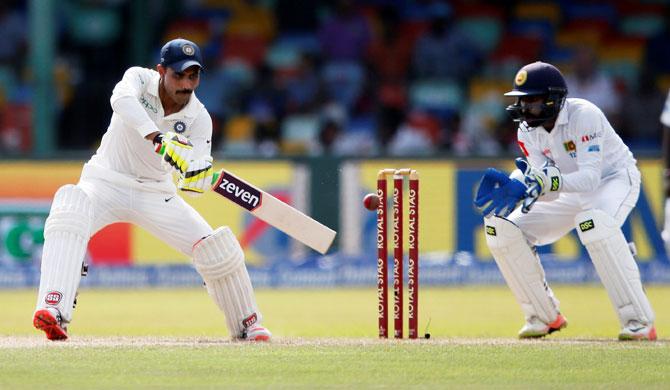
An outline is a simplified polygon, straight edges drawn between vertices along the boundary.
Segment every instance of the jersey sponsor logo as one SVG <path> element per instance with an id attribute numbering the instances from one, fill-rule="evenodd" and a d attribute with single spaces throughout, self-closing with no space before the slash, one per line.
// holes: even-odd
<path id="1" fill-rule="evenodd" d="M 247 328 L 256 323 L 258 318 L 256 313 L 254 313 L 242 320 L 242 325 L 246 328 Z"/>
<path id="2" fill-rule="evenodd" d="M 186 125 L 185 123 L 181 121 L 177 121 L 174 125 L 173 128 L 175 132 L 180 134 L 184 133 L 186 129 Z"/>
<path id="3" fill-rule="evenodd" d="M 552 176 L 551 179 L 551 186 L 550 191 L 558 191 L 558 190 L 560 186 L 560 178 L 557 176 Z"/>
<path id="4" fill-rule="evenodd" d="M 249 211 L 252 211 L 260 206 L 262 197 L 261 191 L 245 182 L 228 173 L 224 173 L 221 178 L 221 182 L 215 189 L 215 191 Z"/>
<path id="5" fill-rule="evenodd" d="M 526 148 L 524 143 L 522 141 L 518 141 L 518 143 L 522 151 L 527 158 L 529 155 L 529 154 Z"/>
<path id="6" fill-rule="evenodd" d="M 601 133 L 595 132 L 594 133 L 583 135 L 581 138 L 581 142 L 584 143 L 588 142 L 599 137 L 600 137 Z"/>
<path id="7" fill-rule="evenodd" d="M 142 95 L 140 98 L 140 103 L 148 110 L 156 114 L 157 113 L 158 113 L 157 109 Z"/>
<path id="8" fill-rule="evenodd" d="M 45 299 L 45 303 L 49 305 L 55 306 L 56 305 L 61 301 L 62 297 L 62 293 L 61 293 L 57 291 L 51 291 L 46 294 Z"/>
<path id="9" fill-rule="evenodd" d="M 598 145 L 590 145 L 587 150 L 589 152 L 599 152 L 600 150 L 600 146 Z"/>
<path id="10" fill-rule="evenodd" d="M 495 227 L 487 225 L 486 224 L 485 230 L 487 235 L 496 236 L 496 231 Z"/>
<path id="11" fill-rule="evenodd" d="M 595 227 L 594 223 L 592 219 L 579 223 L 579 229 L 583 232 L 585 232 L 594 229 Z"/>

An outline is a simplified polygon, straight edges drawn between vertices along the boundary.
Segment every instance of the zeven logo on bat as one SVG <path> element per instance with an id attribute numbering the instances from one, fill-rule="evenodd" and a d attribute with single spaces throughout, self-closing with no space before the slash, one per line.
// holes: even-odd
<path id="1" fill-rule="evenodd" d="M 226 172 L 220 180 L 220 183 L 214 190 L 223 196 L 249 211 L 253 211 L 261 205 L 262 201 L 262 195 L 261 191 L 247 183 Z"/>

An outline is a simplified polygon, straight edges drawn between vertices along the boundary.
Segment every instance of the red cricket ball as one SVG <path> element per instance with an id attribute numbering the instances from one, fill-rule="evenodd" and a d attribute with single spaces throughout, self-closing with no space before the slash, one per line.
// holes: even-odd
<path id="1" fill-rule="evenodd" d="M 380 202 L 379 197 L 376 195 L 378 194 L 370 193 L 363 198 L 363 202 L 364 206 L 367 210 L 374 211 L 376 210 Z"/>

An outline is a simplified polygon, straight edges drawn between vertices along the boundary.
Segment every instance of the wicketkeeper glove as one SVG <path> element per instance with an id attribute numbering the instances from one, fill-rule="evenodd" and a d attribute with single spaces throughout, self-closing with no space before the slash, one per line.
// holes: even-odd
<path id="1" fill-rule="evenodd" d="M 181 174 L 183 175 L 187 172 L 193 149 L 193 146 L 187 138 L 174 132 L 166 132 L 161 138 L 154 141 L 156 145 L 156 152 L 163 154 L 163 162 L 171 166 Z"/>
<path id="2" fill-rule="evenodd" d="M 521 158 L 517 158 L 514 163 L 524 176 L 524 180 L 527 187 L 526 193 L 526 197 L 523 202 L 522 208 L 522 212 L 526 213 L 529 212 L 533 204 L 541 197 L 550 195 L 555 196 L 560 192 L 562 185 L 562 179 L 560 171 L 554 164 L 546 164 L 540 169 L 533 168 L 527 161 Z"/>
<path id="3" fill-rule="evenodd" d="M 177 186 L 180 190 L 191 196 L 197 197 L 203 194 L 205 190 L 210 188 L 212 184 L 212 179 L 213 173 L 212 162 L 213 160 L 211 156 L 206 156 L 190 161 L 187 171 L 182 175 L 180 175 Z"/>

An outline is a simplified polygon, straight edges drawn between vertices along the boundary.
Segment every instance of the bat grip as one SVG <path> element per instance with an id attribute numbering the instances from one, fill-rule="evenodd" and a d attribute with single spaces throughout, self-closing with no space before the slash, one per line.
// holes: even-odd
<path id="1" fill-rule="evenodd" d="M 157 144 L 155 150 L 157 154 L 163 155 L 165 151 L 165 149 L 164 145 L 160 144 Z M 214 185 L 218 180 L 220 176 L 220 174 L 219 172 L 215 172 L 212 177 L 212 181 L 211 184 Z"/>

